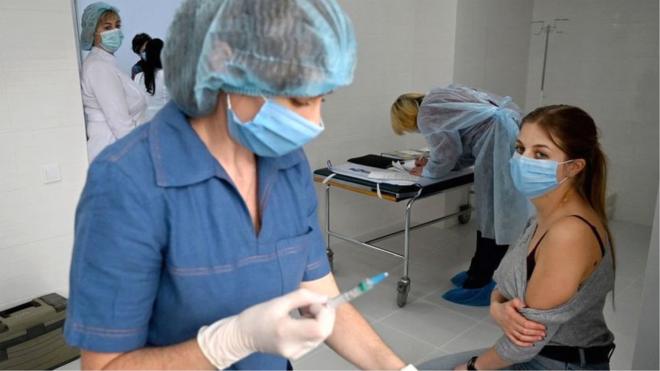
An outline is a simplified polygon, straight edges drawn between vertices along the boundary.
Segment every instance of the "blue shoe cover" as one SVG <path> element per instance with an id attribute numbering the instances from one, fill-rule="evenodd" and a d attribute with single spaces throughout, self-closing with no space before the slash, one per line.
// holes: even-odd
<path id="1" fill-rule="evenodd" d="M 451 283 L 456 287 L 462 287 L 465 281 L 467 280 L 468 276 L 467 271 L 462 271 L 455 275 L 450 279 Z"/>
<path id="2" fill-rule="evenodd" d="M 495 282 L 493 281 L 481 288 L 469 289 L 459 288 L 451 289 L 441 296 L 446 300 L 458 304 L 470 306 L 489 306 L 491 293 L 495 286 Z"/>

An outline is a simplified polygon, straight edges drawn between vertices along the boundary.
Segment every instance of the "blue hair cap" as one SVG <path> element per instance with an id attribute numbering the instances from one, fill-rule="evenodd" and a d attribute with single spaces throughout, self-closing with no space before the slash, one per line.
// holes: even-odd
<path id="1" fill-rule="evenodd" d="M 168 89 L 175 102 L 190 116 L 199 116 L 211 113 L 215 108 L 219 91 L 249 95 L 312 97 L 323 95 L 339 87 L 348 85 L 352 82 L 356 61 L 356 43 L 352 25 L 349 18 L 334 0 L 280 0 L 274 1 L 252 0 L 190 0 L 183 4 L 171 26 L 165 48 L 163 61 Z M 186 20 L 181 17 L 193 17 Z"/>
<path id="2" fill-rule="evenodd" d="M 86 7 L 81 18 L 80 41 L 81 48 L 84 50 L 90 50 L 93 45 L 96 29 L 99 19 L 106 11 L 111 11 L 119 15 L 119 12 L 117 8 L 103 2 L 95 2 Z"/>

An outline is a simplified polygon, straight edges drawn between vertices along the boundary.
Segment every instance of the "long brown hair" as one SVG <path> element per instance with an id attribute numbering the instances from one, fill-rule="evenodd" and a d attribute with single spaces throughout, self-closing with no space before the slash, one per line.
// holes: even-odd
<path id="1" fill-rule="evenodd" d="M 156 91 L 156 75 L 158 70 L 162 69 L 162 64 L 160 56 L 164 45 L 163 41 L 158 38 L 154 38 L 146 42 L 148 43 L 145 48 L 146 59 L 142 65 L 143 69 L 144 82 L 147 93 L 153 96 Z M 159 87 L 157 88 L 161 89 L 164 87 Z"/>
<path id="2" fill-rule="evenodd" d="M 585 169 L 577 175 L 574 181 L 575 186 L 579 193 L 586 199 L 597 214 L 607 233 L 614 258 L 614 247 L 608 223 L 606 207 L 607 165 L 607 160 L 600 147 L 598 130 L 592 117 L 583 110 L 577 107 L 566 105 L 550 105 L 535 109 L 523 118 L 521 126 L 527 123 L 535 123 L 548 133 L 551 140 L 571 159 L 584 159 L 586 163 Z"/>

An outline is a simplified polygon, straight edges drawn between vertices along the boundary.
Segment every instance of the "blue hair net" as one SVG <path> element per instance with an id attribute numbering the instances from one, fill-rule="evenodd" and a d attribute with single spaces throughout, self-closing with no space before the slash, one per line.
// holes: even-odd
<path id="1" fill-rule="evenodd" d="M 89 50 L 92 48 L 95 36 L 95 33 L 99 18 L 107 11 L 111 11 L 119 15 L 118 9 L 104 2 L 96 2 L 87 6 L 84 10 L 81 20 L 80 40 L 81 48 L 84 50 Z"/>
<path id="2" fill-rule="evenodd" d="M 425 137 L 430 149 L 430 157 L 423 174 L 430 177 L 442 177 L 457 166 L 474 165 L 477 223 L 483 237 L 495 239 L 498 244 L 506 245 L 515 242 L 530 214 L 529 204 L 526 198 L 515 189 L 510 175 L 509 160 L 513 154 L 521 117 L 519 108 L 510 97 L 503 97 L 464 86 L 452 85 L 447 87 L 434 89 L 425 96 L 420 106 L 417 119 L 417 124 L 421 134 Z"/>
<path id="3" fill-rule="evenodd" d="M 249 95 L 313 97 L 325 94 L 337 88 L 351 83 L 356 62 L 356 45 L 352 26 L 348 17 L 334 0 L 279 0 L 275 1 L 253 0 L 188 0 L 180 8 L 169 30 L 167 42 L 163 54 L 163 62 L 167 86 L 172 98 L 182 110 L 191 116 L 201 116 L 211 113 L 216 106 L 219 91 Z"/>

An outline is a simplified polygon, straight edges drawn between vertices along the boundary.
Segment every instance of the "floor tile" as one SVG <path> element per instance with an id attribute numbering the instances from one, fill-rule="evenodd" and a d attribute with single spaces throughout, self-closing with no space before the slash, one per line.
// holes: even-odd
<path id="1" fill-rule="evenodd" d="M 440 348 L 442 350 L 450 354 L 462 352 L 477 349 L 492 347 L 498 339 L 502 336 L 502 332 L 499 328 L 488 323 L 482 322 L 471 328 Z"/>
<path id="2" fill-rule="evenodd" d="M 388 278 L 387 281 L 380 284 L 372 290 L 362 296 L 355 299 L 352 303 L 364 316 L 375 322 L 379 321 L 389 316 L 400 309 L 396 303 L 397 297 L 397 282 L 399 278 L 398 275 L 393 277 Z M 407 303 L 409 304 L 416 301 L 419 297 L 413 292 L 409 294 Z M 354 279 L 349 285 L 345 285 L 347 288 L 356 285 L 358 281 Z"/>
<path id="3" fill-rule="evenodd" d="M 414 337 L 430 343 L 436 346 L 442 346 L 477 323 L 475 320 L 459 314 L 442 309 L 432 304 L 416 301 L 407 305 L 401 310 L 395 312 L 390 316 L 379 322 L 393 328 L 409 334 Z"/>
<path id="4" fill-rule="evenodd" d="M 440 348 L 435 348 L 432 352 L 428 354 L 415 364 L 415 365 L 419 365 L 430 360 L 448 355 L 449 353 L 446 352 L 439 349 Z"/>
<path id="5" fill-rule="evenodd" d="M 454 287 L 449 280 L 444 280 L 441 288 L 422 298 L 421 300 L 431 303 L 440 307 L 460 313 L 480 321 L 489 316 L 489 307 L 478 307 L 462 305 L 450 302 L 442 298 L 442 294 Z"/>
<path id="6" fill-rule="evenodd" d="M 299 360 L 292 362 L 293 368 L 299 370 L 357 370 L 357 368 L 338 355 L 326 345 L 321 345 L 318 349 L 304 356 Z"/>
<path id="7" fill-rule="evenodd" d="M 357 273 L 363 275 L 362 271 L 368 273 L 386 271 L 396 266 L 401 263 L 401 259 L 393 256 L 357 245 L 350 245 L 342 243 L 332 247 L 334 254 L 334 270 L 335 275 Z"/>
<path id="8" fill-rule="evenodd" d="M 436 347 L 426 342 L 420 340 L 398 330 L 392 328 L 382 323 L 374 324 L 374 327 L 380 336 L 405 363 L 415 364 L 423 359 L 428 355 L 436 350 Z"/>

